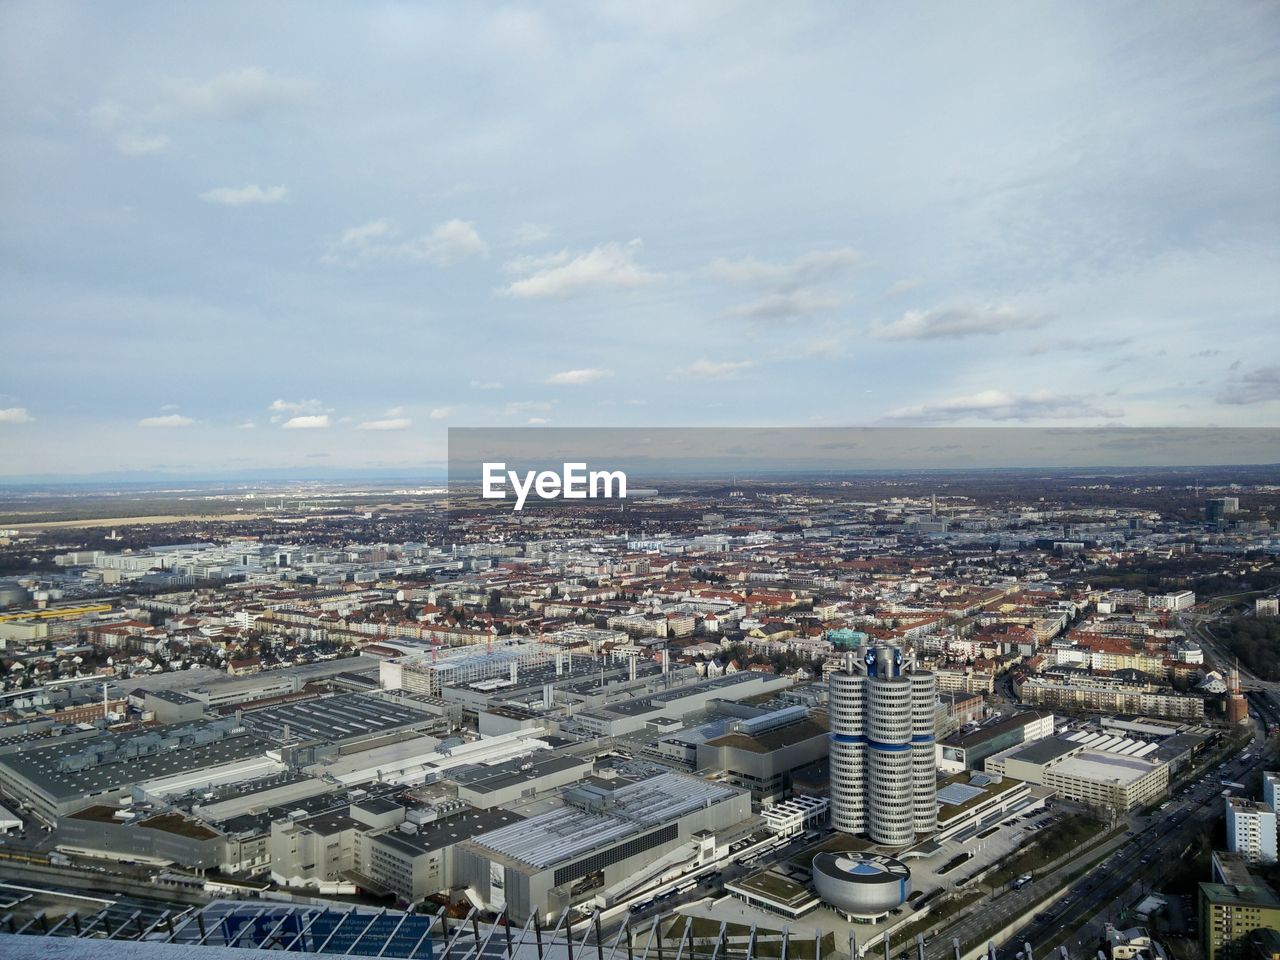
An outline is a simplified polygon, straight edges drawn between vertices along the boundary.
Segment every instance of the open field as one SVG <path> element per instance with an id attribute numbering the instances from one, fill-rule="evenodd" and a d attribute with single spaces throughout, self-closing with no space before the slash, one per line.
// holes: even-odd
<path id="1" fill-rule="evenodd" d="M 225 514 L 207 514 L 131 516 L 7 524 L 7 528 L 22 531 L 34 531 L 64 528 L 89 528 L 168 524 L 186 522 L 210 522 L 263 519 L 268 514 L 241 512 Z"/>

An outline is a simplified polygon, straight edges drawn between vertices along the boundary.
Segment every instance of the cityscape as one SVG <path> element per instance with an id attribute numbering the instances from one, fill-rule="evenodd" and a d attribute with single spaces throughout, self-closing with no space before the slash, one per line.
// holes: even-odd
<path id="1" fill-rule="evenodd" d="M 1 534 L 0 789 L 5 831 L 0 857 L 8 941 L 90 939 L 381 956 L 591 954 L 665 956 L 998 956 L 1233 957 L 1280 943 L 1276 811 L 1280 678 L 1280 467 L 1032 475 L 1003 472 L 876 475 L 829 480 L 666 481 L 601 513 L 590 505 L 531 501 L 520 514 L 449 490 L 327 486 L 132 491 L 100 501 L 87 492 L 29 491 L 8 505 Z"/>
<path id="2" fill-rule="evenodd" d="M 259 952 L 411 960 L 1280 960 L 1280 2 L 732 0 L 0 1 L 0 960 L 245 960 Z"/>

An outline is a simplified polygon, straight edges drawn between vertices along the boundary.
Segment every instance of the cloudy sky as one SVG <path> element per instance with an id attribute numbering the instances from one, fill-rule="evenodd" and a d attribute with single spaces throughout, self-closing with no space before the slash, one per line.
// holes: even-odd
<path id="1" fill-rule="evenodd" d="M 194 476 L 267 467 L 408 470 L 443 457 L 446 426 L 589 425 L 1276 425 L 1280 411 L 1280 7 L 1272 3 L 700 4 L 70 4 L 42 1 L 0 5 L 0 475 L 148 472 Z"/>

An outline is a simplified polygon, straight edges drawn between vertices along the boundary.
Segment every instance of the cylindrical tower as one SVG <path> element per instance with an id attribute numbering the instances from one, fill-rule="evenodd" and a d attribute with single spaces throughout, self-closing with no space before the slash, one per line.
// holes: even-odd
<path id="1" fill-rule="evenodd" d="M 867 730 L 869 771 L 867 831 L 871 839 L 878 844 L 899 846 L 911 843 L 914 838 L 914 806 L 912 790 L 912 688 L 909 678 L 896 672 L 901 664 L 878 657 L 877 669 L 885 672 L 868 679 L 868 719 Z"/>
<path id="2" fill-rule="evenodd" d="M 847 654 L 844 669 L 831 674 L 829 682 L 829 706 L 831 729 L 830 760 L 830 787 L 831 821 L 836 830 L 849 833 L 859 833 L 865 829 L 866 791 L 865 691 L 867 678 L 857 670 L 857 654 Z"/>
<path id="3" fill-rule="evenodd" d="M 936 710 L 936 680 L 932 671 L 913 671 L 910 675 L 912 702 L 912 729 L 911 744 L 914 829 L 916 833 L 933 833 L 937 828 L 937 787 L 935 750 Z"/>
<path id="4" fill-rule="evenodd" d="M 852 833 L 865 832 L 875 843 L 887 846 L 905 846 L 914 842 L 916 834 L 935 831 L 937 822 L 934 744 L 936 705 L 935 678 L 931 672 L 916 672 L 899 647 L 889 645 L 866 648 L 846 654 L 842 670 L 831 674 L 829 685 L 831 728 L 830 768 L 832 823 L 839 830 Z"/>

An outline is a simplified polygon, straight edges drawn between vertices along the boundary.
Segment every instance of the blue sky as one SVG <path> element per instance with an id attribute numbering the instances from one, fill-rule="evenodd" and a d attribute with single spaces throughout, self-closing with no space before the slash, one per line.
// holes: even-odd
<path id="1" fill-rule="evenodd" d="M 1275 425 L 1280 408 L 1280 7 L 1270 3 L 702 4 L 62 4 L 43 1 L 0 6 L 0 475 L 150 472 L 188 475 L 269 467 L 409 469 L 443 459 L 446 426 Z"/>

